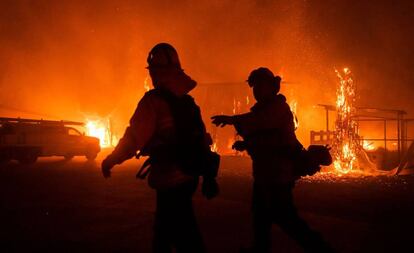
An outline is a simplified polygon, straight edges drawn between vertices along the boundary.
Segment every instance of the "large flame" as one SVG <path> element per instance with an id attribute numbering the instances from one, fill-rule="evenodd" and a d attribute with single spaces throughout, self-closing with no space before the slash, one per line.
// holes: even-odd
<path id="1" fill-rule="evenodd" d="M 110 124 L 109 120 L 101 119 L 87 119 L 85 124 L 86 130 L 86 135 L 98 138 L 100 141 L 100 146 L 103 148 L 111 147 L 116 145 L 118 140 L 117 139 L 113 134 L 111 131 Z"/>
<path id="2" fill-rule="evenodd" d="M 355 114 L 355 86 L 351 76 L 351 72 L 348 68 L 344 68 L 342 72 L 335 70 L 339 80 L 339 85 L 337 91 L 336 110 L 337 108 L 337 118 L 335 124 L 335 137 L 333 145 L 334 157 L 334 166 L 337 171 L 341 173 L 348 173 L 356 167 L 357 157 L 357 152 L 359 147 L 357 129 L 356 123 L 353 117 Z"/>

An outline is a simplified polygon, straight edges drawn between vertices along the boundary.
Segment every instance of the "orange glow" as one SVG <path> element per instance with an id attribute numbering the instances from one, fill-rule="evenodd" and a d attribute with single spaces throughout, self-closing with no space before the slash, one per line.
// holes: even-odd
<path id="1" fill-rule="evenodd" d="M 339 79 L 339 85 L 337 89 L 337 99 L 336 101 L 337 117 L 335 124 L 335 139 L 333 144 L 334 156 L 334 167 L 338 173 L 348 173 L 357 167 L 357 151 L 360 146 L 358 142 L 358 136 L 356 128 L 356 123 L 353 118 L 355 111 L 355 86 L 349 68 L 344 68 L 342 72 L 335 70 L 336 74 Z"/>
<path id="2" fill-rule="evenodd" d="M 372 151 L 376 149 L 376 148 L 372 142 L 367 142 L 369 141 L 364 140 L 362 144 L 364 150 L 368 151 Z"/>
<path id="3" fill-rule="evenodd" d="M 230 138 L 229 138 L 227 142 L 227 148 L 230 150 L 232 150 L 232 147 L 235 142 L 236 141 L 234 137 Z"/>
<path id="4" fill-rule="evenodd" d="M 289 105 L 294 118 L 293 121 L 294 119 L 294 123 L 295 131 L 299 126 L 299 122 L 297 116 L 297 107 L 298 103 L 294 98 L 290 103 Z"/>
<path id="5" fill-rule="evenodd" d="M 147 90 L 147 93 L 150 89 L 150 84 L 149 86 L 148 81 L 149 77 L 147 76 L 144 81 L 144 88 L 146 92 Z"/>
<path id="6" fill-rule="evenodd" d="M 106 148 L 115 146 L 117 144 L 118 140 L 115 136 L 112 135 L 110 128 L 109 120 L 98 119 L 92 120 L 88 119 L 85 124 L 86 130 L 86 135 L 98 138 L 100 141 L 100 145 L 102 148 Z"/>
<path id="7" fill-rule="evenodd" d="M 340 151 L 341 155 L 341 156 L 337 158 L 334 162 L 334 166 L 337 171 L 341 173 L 346 174 L 353 170 L 355 168 L 356 156 L 355 150 L 351 149 L 352 145 L 351 144 L 346 142 L 347 143 L 344 143 Z"/>
<path id="8" fill-rule="evenodd" d="M 217 142 L 214 142 L 211 146 L 211 148 L 210 148 L 212 152 L 217 152 L 218 150 Z"/>

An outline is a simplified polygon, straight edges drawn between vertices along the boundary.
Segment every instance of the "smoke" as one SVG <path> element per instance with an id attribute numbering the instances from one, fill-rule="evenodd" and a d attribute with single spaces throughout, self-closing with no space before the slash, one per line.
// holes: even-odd
<path id="1" fill-rule="evenodd" d="M 404 109 L 412 112 L 411 92 L 414 75 L 411 70 L 414 62 L 414 49 L 411 45 L 414 30 L 411 25 L 414 9 L 412 1 L 350 1 L 346 0 L 326 1 L 281 0 L 277 1 L 252 0 L 232 1 L 106 1 L 102 0 L 76 1 L 0 1 L 0 107 L 17 108 L 22 111 L 7 112 L 19 117 L 25 112 L 35 112 L 44 117 L 82 120 L 85 115 L 113 116 L 123 128 L 144 90 L 143 82 L 147 76 L 145 59 L 150 48 L 155 44 L 162 41 L 170 42 L 178 49 L 184 70 L 200 83 L 229 82 L 242 82 L 253 68 L 267 66 L 287 81 L 282 90 L 289 98 L 298 100 L 298 114 L 301 124 L 299 135 L 306 139 L 310 129 L 320 129 L 324 127 L 324 115 L 321 109 L 314 108 L 314 104 L 333 104 L 335 100 L 335 90 L 336 80 L 334 68 L 351 67 L 359 90 L 358 103 L 363 106 Z M 229 101 L 234 98 L 229 94 Z"/>

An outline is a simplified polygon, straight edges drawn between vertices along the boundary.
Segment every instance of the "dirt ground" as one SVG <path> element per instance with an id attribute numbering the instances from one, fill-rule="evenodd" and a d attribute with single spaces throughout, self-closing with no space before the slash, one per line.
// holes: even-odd
<path id="1" fill-rule="evenodd" d="M 77 158 L 71 161 L 65 161 L 59 158 L 50 158 L 40 159 L 35 165 L 25 166 L 13 162 L 0 165 L 0 228 L 1 252 L 150 252 L 155 194 L 147 185 L 145 181 L 135 179 L 135 174 L 141 161 L 131 160 L 115 168 L 111 179 L 106 180 L 101 176 L 99 165 L 103 154 L 94 162 L 88 162 L 83 158 Z M 299 181 L 295 190 L 295 200 L 303 217 L 329 241 L 338 252 L 414 252 L 413 234 L 414 222 L 414 175 L 394 177 L 320 177 L 309 178 Z M 223 157 L 219 181 L 221 188 L 221 195 L 212 201 L 204 200 L 198 191 L 195 197 L 195 207 L 199 223 L 209 252 L 220 253 L 238 252 L 240 247 L 249 245 L 251 238 L 250 202 L 251 189 L 250 162 L 247 158 L 231 157 Z M 300 248 L 275 225 L 273 231 L 274 252 L 302 252 Z"/>

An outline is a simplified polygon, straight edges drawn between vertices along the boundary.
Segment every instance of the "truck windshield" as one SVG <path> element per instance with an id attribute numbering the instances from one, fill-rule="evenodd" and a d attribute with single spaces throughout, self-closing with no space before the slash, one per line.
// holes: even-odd
<path id="1" fill-rule="evenodd" d="M 73 128 L 69 128 L 68 133 L 70 134 L 68 135 L 81 136 L 82 135 L 77 129 Z"/>

